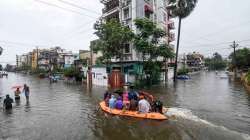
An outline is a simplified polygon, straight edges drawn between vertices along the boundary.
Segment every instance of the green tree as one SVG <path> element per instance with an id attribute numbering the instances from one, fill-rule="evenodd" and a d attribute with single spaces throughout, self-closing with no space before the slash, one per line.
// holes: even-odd
<path id="1" fill-rule="evenodd" d="M 205 66 L 212 70 L 221 70 L 226 68 L 227 66 L 227 62 L 225 59 L 224 61 L 222 57 L 219 53 L 215 52 L 217 53 L 214 53 L 212 58 L 205 58 Z"/>
<path id="2" fill-rule="evenodd" d="M 250 68 L 250 49 L 248 48 L 242 48 L 244 49 L 240 49 L 236 50 L 236 58 L 234 58 L 234 53 L 232 52 L 229 56 L 229 57 L 232 61 L 231 62 L 232 67 L 233 66 L 235 61 L 236 63 L 236 67 L 239 69 L 245 69 Z"/>
<path id="3" fill-rule="evenodd" d="M 147 82 L 148 80 L 150 84 L 157 82 L 159 79 L 162 66 L 162 62 L 159 61 L 159 58 L 170 58 L 174 57 L 174 55 L 173 51 L 167 44 L 162 41 L 165 36 L 166 38 L 166 33 L 163 29 L 157 28 L 156 24 L 154 23 L 150 20 L 146 18 L 144 19 L 136 19 L 135 21 L 135 25 L 138 31 L 138 32 L 135 36 L 133 42 L 137 51 L 141 53 L 143 62 L 143 72 L 146 76 Z"/>
<path id="4" fill-rule="evenodd" d="M 190 14 L 193 10 L 195 7 L 198 0 L 169 0 L 168 10 L 169 8 L 170 10 L 171 16 L 174 17 L 178 17 L 179 20 L 178 25 L 178 35 L 177 39 L 176 54 L 175 62 L 174 73 L 174 81 L 176 80 L 177 72 L 177 62 L 178 58 L 179 44 L 180 38 L 181 22 L 183 18 L 185 18 L 190 15 Z"/>
<path id="5" fill-rule="evenodd" d="M 114 19 L 113 19 L 105 23 L 97 22 L 94 27 L 96 31 L 95 34 L 100 38 L 94 42 L 96 43 L 93 43 L 92 47 L 94 51 L 101 51 L 103 55 L 102 58 L 102 62 L 103 60 L 106 64 L 110 62 L 111 62 L 111 58 L 115 58 L 118 59 L 123 60 L 123 51 L 126 44 L 130 42 L 133 38 L 133 34 L 134 35 L 131 29 L 130 28 L 119 23 L 120 22 Z"/>
<path id="6" fill-rule="evenodd" d="M 3 49 L 0 45 L 0 56 L 2 54 L 3 50 Z"/>
<path id="7" fill-rule="evenodd" d="M 2 65 L 0 63 L 0 71 L 4 70 L 3 69 Z"/>

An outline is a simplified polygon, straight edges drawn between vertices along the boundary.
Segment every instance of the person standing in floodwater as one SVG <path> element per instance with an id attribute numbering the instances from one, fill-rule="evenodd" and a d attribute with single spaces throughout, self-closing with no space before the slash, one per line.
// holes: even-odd
<path id="1" fill-rule="evenodd" d="M 12 103 L 14 102 L 12 98 L 11 99 L 9 95 L 6 95 L 6 98 L 4 100 L 4 106 L 6 110 L 11 109 L 12 109 Z"/>
<path id="2" fill-rule="evenodd" d="M 25 83 L 24 85 L 23 92 L 24 92 L 26 99 L 27 102 L 29 102 L 29 98 L 30 92 L 29 88 Z"/>

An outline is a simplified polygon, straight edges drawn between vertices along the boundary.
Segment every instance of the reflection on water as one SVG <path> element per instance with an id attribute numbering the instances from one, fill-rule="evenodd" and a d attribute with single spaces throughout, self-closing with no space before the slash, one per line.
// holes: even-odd
<path id="1" fill-rule="evenodd" d="M 147 90 L 163 101 L 165 106 L 169 108 L 169 112 L 165 115 L 169 116 L 169 121 L 159 121 L 145 120 L 109 115 L 101 111 L 97 103 L 102 99 L 105 88 L 99 87 L 94 87 L 90 89 L 80 85 L 65 84 L 61 82 L 52 84 L 45 80 L 38 79 L 30 76 L 25 76 L 18 74 L 10 74 L 8 79 L 0 79 L 0 88 L 3 94 L 9 94 L 14 97 L 13 91 L 9 88 L 15 84 L 21 84 L 26 83 L 30 86 L 31 92 L 30 102 L 26 102 L 24 95 L 21 96 L 21 101 L 14 104 L 11 112 L 0 111 L 0 139 L 42 139 L 64 140 L 71 139 L 99 139 L 110 140 L 114 139 L 127 140 L 127 139 L 136 140 L 146 139 L 147 140 L 155 139 L 160 140 L 191 140 L 195 139 L 200 140 L 222 140 L 220 139 L 234 140 L 249 139 L 250 121 L 250 96 L 238 82 L 231 81 L 228 79 L 222 79 L 211 72 L 209 73 L 203 73 L 192 76 L 192 80 L 184 82 L 179 80 L 175 86 L 170 82 L 168 85 L 153 87 Z"/>

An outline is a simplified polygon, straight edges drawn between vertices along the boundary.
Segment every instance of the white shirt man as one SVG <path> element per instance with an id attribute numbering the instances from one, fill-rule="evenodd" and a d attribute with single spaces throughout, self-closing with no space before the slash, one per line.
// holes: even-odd
<path id="1" fill-rule="evenodd" d="M 151 107 L 150 106 L 149 102 L 147 100 L 143 99 L 141 99 L 138 104 L 140 114 L 141 113 L 148 113 Z"/>

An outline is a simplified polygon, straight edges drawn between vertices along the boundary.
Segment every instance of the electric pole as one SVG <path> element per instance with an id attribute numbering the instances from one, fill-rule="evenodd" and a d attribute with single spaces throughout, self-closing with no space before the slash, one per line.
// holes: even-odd
<path id="1" fill-rule="evenodd" d="M 38 67 L 38 62 L 39 50 L 38 45 L 36 48 L 36 70 L 40 69 Z"/>
<path id="2" fill-rule="evenodd" d="M 237 68 L 236 65 L 237 67 L 236 63 L 237 65 L 236 56 L 236 48 L 240 45 L 235 43 L 237 42 L 233 41 L 233 43 L 234 44 L 230 45 L 233 49 L 233 59 L 234 73 L 235 78 L 236 76 L 237 70 L 236 72 Z"/>

